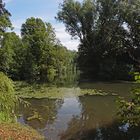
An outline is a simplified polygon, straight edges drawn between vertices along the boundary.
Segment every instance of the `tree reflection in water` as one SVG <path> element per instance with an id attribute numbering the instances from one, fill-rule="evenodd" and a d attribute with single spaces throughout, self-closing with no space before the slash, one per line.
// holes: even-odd
<path id="1" fill-rule="evenodd" d="M 63 100 L 53 99 L 49 100 L 51 99 L 27 99 L 27 100 L 30 104 L 30 105 L 26 107 L 22 106 L 20 109 L 20 110 L 19 114 L 23 114 L 22 115 L 19 119 L 20 122 L 27 124 L 35 129 L 43 129 L 45 128 L 47 124 L 52 124 L 54 121 L 56 117 L 58 109 L 60 108 L 63 103 Z"/>
<path id="2" fill-rule="evenodd" d="M 77 126 L 78 124 L 80 129 L 81 123 L 81 120 L 75 117 L 74 117 L 69 124 L 69 126 L 67 130 L 65 131 L 61 137 L 61 140 L 139 140 L 140 138 L 140 125 L 136 127 L 137 126 L 129 128 L 128 128 L 126 132 L 126 129 L 122 124 L 115 121 L 113 123 L 106 125 L 103 126 L 98 128 L 85 130 L 79 129 L 80 130 L 76 129 L 73 129 Z M 75 134 L 74 131 L 74 130 L 75 130 Z"/>
<path id="3" fill-rule="evenodd" d="M 84 97 L 75 98 L 77 97 L 67 98 L 63 100 L 52 99 L 54 100 L 44 99 L 28 99 L 28 101 L 32 104 L 28 107 L 20 109 L 22 111 L 19 113 L 23 115 L 19 119 L 19 121 L 29 125 L 45 135 L 48 140 L 104 140 L 136 140 L 140 139 L 140 135 L 139 133 L 140 129 L 140 125 L 131 127 L 127 124 L 123 124 L 118 121 L 116 117 L 116 106 L 114 100 L 115 102 L 116 97 L 114 96 L 105 96 L 107 97 L 99 96 L 82 96 Z"/>
<path id="4" fill-rule="evenodd" d="M 94 98 L 90 97 L 80 97 L 79 100 L 81 103 L 82 108 L 80 116 L 74 116 L 68 124 L 68 126 L 67 130 L 62 133 L 61 136 L 60 140 L 136 140 L 140 139 L 140 125 L 131 127 L 127 124 L 124 124 L 111 115 L 113 111 L 113 110 L 110 109 L 116 109 L 113 107 L 108 107 L 113 104 L 114 99 L 110 100 L 108 100 L 108 104 L 105 103 L 102 96 L 100 101 L 100 97 L 99 97 L 98 101 L 96 96 L 96 101 L 94 101 Z M 115 117 L 116 110 L 114 110 L 114 115 Z M 102 104 L 100 104 L 100 102 L 101 100 Z M 96 111 L 96 107 L 98 107 L 97 109 Z"/>

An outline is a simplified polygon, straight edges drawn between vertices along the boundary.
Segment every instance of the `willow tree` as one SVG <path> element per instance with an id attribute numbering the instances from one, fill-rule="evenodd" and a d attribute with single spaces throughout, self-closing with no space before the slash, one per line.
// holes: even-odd
<path id="1" fill-rule="evenodd" d="M 8 122 L 15 121 L 14 114 L 15 107 L 16 105 L 17 99 L 14 93 L 14 88 L 13 88 L 14 86 L 11 80 L 12 79 L 9 79 L 6 75 L 1 72 L 0 73 L 0 122 Z"/>
<path id="2" fill-rule="evenodd" d="M 135 64 L 137 67 L 136 71 L 139 71 L 140 67 L 139 68 L 140 64 L 140 56 L 139 58 L 140 50 L 140 1 L 138 0 L 132 1 L 132 0 L 127 3 L 125 1 L 120 5 L 121 11 L 121 17 L 124 21 L 126 28 L 127 26 L 126 35 L 124 39 L 125 46 L 130 58 L 135 62 Z"/>
<path id="3" fill-rule="evenodd" d="M 126 53 L 127 50 L 126 39 L 132 40 L 133 36 L 128 36 L 128 31 L 125 27 L 129 26 L 128 21 L 131 14 L 133 21 L 140 22 L 134 19 L 138 19 L 138 15 L 130 13 L 128 17 L 128 8 L 129 7 L 125 5 L 131 5 L 127 1 L 119 0 L 104 0 L 106 1 L 98 0 L 85 0 L 81 2 L 73 0 L 67 0 L 62 3 L 59 11 L 57 17 L 57 19 L 65 24 L 66 30 L 71 36 L 80 40 L 80 43 L 78 51 L 79 55 L 78 63 L 81 71 L 83 72 L 85 77 L 96 78 L 100 78 L 104 77 L 105 79 L 114 78 L 122 78 L 122 76 L 130 70 L 130 66 L 126 65 L 130 63 L 127 58 L 130 57 Z M 130 11 L 134 6 L 138 10 L 140 6 L 136 4 L 140 1 L 136 0 L 133 4 L 133 6 L 129 6 Z M 131 30 L 133 34 L 137 32 L 135 30 Z M 134 48 L 134 43 L 129 45 Z M 136 41 L 138 44 L 139 36 Z M 125 20 L 124 17 L 127 17 Z"/>

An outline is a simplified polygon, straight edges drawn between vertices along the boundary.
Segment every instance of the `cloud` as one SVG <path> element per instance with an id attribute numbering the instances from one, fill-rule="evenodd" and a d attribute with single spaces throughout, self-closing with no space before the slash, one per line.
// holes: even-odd
<path id="1" fill-rule="evenodd" d="M 51 23 L 55 30 L 56 36 L 61 42 L 62 44 L 70 50 L 77 50 L 79 44 L 79 40 L 77 40 L 71 39 L 71 36 L 65 31 L 65 27 L 64 25 L 59 23 L 53 23 L 55 22 Z M 21 26 L 25 21 L 27 19 L 20 19 L 12 21 L 15 33 L 16 32 L 20 37 L 20 32 Z"/>
<path id="2" fill-rule="evenodd" d="M 64 46 L 71 50 L 77 50 L 78 49 L 79 41 L 80 40 L 75 40 L 70 38 L 72 37 L 65 31 L 65 28 L 63 24 L 56 24 L 54 25 L 53 25 L 55 29 L 56 36 L 61 42 Z"/>
<path id="3" fill-rule="evenodd" d="M 19 35 L 20 35 L 21 24 L 25 23 L 26 19 L 32 17 L 38 17 L 42 19 L 42 20 L 46 22 L 50 22 L 55 29 L 55 32 L 57 37 L 61 42 L 64 46 L 71 50 L 77 50 L 77 45 L 78 47 L 79 41 L 77 40 L 72 40 L 70 35 L 65 31 L 65 27 L 64 25 L 57 22 L 54 18 L 57 14 L 59 5 L 59 3 L 63 2 L 63 0 L 4 0 L 4 1 L 8 7 L 11 12 L 12 10 L 12 15 L 11 19 L 14 29 L 15 32 Z M 11 1 L 12 3 L 12 4 L 10 3 Z M 33 4 L 32 6 L 30 5 Z M 82 0 L 78 0 L 80 1 Z"/>
<path id="4" fill-rule="evenodd" d="M 2 0 L 5 2 L 3 3 L 8 3 L 12 1 L 13 0 Z"/>
<path id="5" fill-rule="evenodd" d="M 19 19 L 17 20 L 12 20 L 12 24 L 14 28 L 14 30 L 16 33 L 16 34 L 20 36 L 21 25 L 26 21 L 23 19 Z"/>
<path id="6" fill-rule="evenodd" d="M 19 19 L 17 20 L 13 20 L 12 23 L 14 27 L 15 28 L 16 28 L 20 29 L 22 24 L 26 21 L 23 19 Z"/>

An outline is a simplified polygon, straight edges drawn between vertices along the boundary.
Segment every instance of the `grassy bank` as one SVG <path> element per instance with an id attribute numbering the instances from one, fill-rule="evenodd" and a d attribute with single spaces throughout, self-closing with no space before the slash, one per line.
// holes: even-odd
<path id="1" fill-rule="evenodd" d="M 1 123 L 0 126 L 0 140 L 44 140 L 44 137 L 42 136 L 37 132 L 31 128 L 26 126 L 26 127 L 19 124 L 11 123 Z"/>
<path id="2" fill-rule="evenodd" d="M 53 86 L 49 86 L 46 84 L 30 84 L 23 82 L 15 82 L 15 87 L 16 93 L 19 97 L 24 98 L 57 98 L 61 99 L 67 97 L 79 96 L 90 95 L 96 95 L 103 96 L 112 95 L 116 95 L 112 93 L 107 93 L 101 90 L 89 89 L 81 89 L 77 87 L 70 88 L 60 87 Z"/>

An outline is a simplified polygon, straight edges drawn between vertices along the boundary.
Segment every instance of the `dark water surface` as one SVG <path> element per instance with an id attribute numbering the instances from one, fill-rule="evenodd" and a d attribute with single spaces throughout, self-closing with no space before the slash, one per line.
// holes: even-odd
<path id="1" fill-rule="evenodd" d="M 34 128 L 42 134 L 49 140 L 128 140 L 140 140 L 140 127 L 135 127 L 130 129 L 128 124 L 123 125 L 117 122 L 116 109 L 116 105 L 115 101 L 117 97 L 115 96 L 85 96 L 79 97 L 73 96 L 73 97 L 61 99 L 27 99 L 30 103 L 30 107 L 21 107 L 20 112 L 19 122 L 26 124 Z M 95 84 L 81 84 L 80 87 L 83 88 L 94 88 L 108 92 L 116 93 L 124 97 L 128 98 L 130 95 L 129 91 L 134 86 L 129 83 L 121 84 L 123 83 L 97 83 Z"/>

